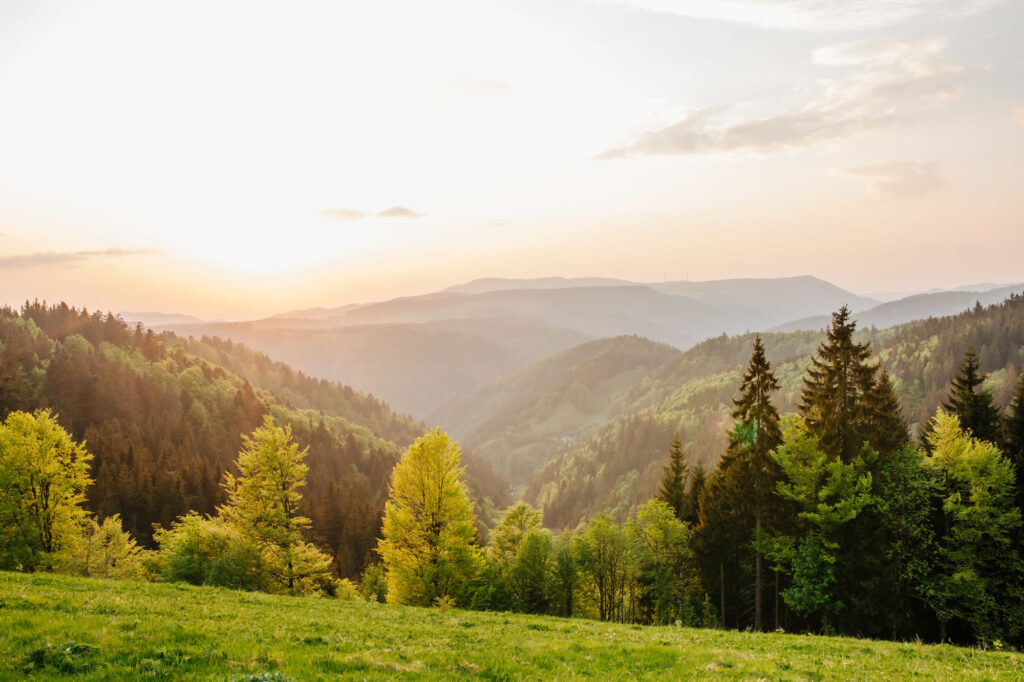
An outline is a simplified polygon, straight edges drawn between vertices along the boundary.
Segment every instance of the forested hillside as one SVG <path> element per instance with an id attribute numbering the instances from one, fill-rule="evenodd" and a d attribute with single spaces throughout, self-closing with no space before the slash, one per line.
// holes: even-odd
<path id="1" fill-rule="evenodd" d="M 382 398 L 398 410 L 423 417 L 436 408 L 526 364 L 586 341 L 591 337 L 575 331 L 551 327 L 528 320 L 487 319 L 477 320 L 446 320 L 417 324 L 373 324 L 336 326 L 334 317 L 321 320 L 271 318 L 267 321 L 174 326 L 179 333 L 221 337 L 246 344 L 311 375 L 351 384 Z"/>
<path id="2" fill-rule="evenodd" d="M 181 334 L 217 336 L 246 344 L 311 375 L 343 382 L 382 398 L 398 410 L 422 419 L 451 413 L 450 404 L 524 366 L 590 340 L 633 334 L 684 349 L 713 335 L 769 328 L 807 315 L 825 314 L 845 304 L 859 311 L 878 303 L 811 276 L 781 278 L 641 283 L 596 278 L 520 280 L 484 279 L 433 293 L 372 303 L 292 311 L 261 320 L 232 323 L 167 323 L 167 327 Z"/>
<path id="3" fill-rule="evenodd" d="M 52 409 L 76 440 L 84 440 L 91 454 L 94 484 L 87 492 L 87 508 L 103 516 L 120 514 L 125 528 L 145 546 L 152 543 L 153 524 L 167 525 L 190 510 L 211 514 L 225 500 L 220 481 L 238 454 L 242 434 L 253 430 L 267 413 L 291 426 L 299 444 L 309 447 L 309 475 L 303 501 L 304 513 L 313 519 L 313 540 L 330 550 L 341 575 L 354 575 L 363 569 L 378 533 L 389 474 L 400 453 L 424 427 L 391 411 L 384 403 L 337 384 L 307 377 L 238 344 L 210 339 L 200 341 L 131 328 L 115 316 L 77 310 L 64 304 L 49 306 L 37 303 L 26 304 L 20 311 L 0 308 L 0 417 L 13 410 Z M 500 504 L 504 486 L 470 458 L 470 483 L 480 499 L 483 515 L 495 504 Z"/>
<path id="4" fill-rule="evenodd" d="M 435 412 L 429 419 L 441 425 L 488 462 L 513 485 L 524 483 L 569 441 L 588 433 L 618 416 L 651 387 L 644 381 L 666 363 L 677 361 L 682 353 L 675 348 L 635 336 L 623 336 L 589 342 L 531 364 L 484 386 Z"/>
<path id="5" fill-rule="evenodd" d="M 691 465 L 712 469 L 725 449 L 732 405 L 744 363 L 749 357 L 753 334 L 713 338 L 685 352 L 678 363 L 663 368 L 649 384 L 653 392 L 660 387 L 664 396 L 657 403 L 623 415 L 591 437 L 577 441 L 536 475 L 524 493 L 525 500 L 543 508 L 545 523 L 554 528 L 573 527 L 603 510 L 623 519 L 656 492 L 673 434 L 679 434 Z M 875 356 L 890 373 L 899 402 L 914 434 L 945 398 L 950 379 L 968 346 L 975 348 L 998 405 L 1005 406 L 1024 361 L 1024 299 L 1018 294 L 999 304 L 976 308 L 954 316 L 926 320 L 887 330 L 859 329 L 856 340 L 869 342 Z M 775 401 L 780 412 L 792 411 L 799 399 L 803 375 L 814 349 L 824 336 L 821 331 L 761 335 L 781 386 Z"/>

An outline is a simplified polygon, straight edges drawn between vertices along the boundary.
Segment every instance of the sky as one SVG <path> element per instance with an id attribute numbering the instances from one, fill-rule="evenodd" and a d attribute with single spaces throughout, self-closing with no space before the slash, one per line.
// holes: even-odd
<path id="1" fill-rule="evenodd" d="M 972 282 L 1024 282 L 1024 5 L 1018 0 L 541 0 L 534 2 L 80 2 L 0 0 L 0 305 L 37 298 L 112 311 L 165 311 L 233 319 L 424 293 L 478 277 L 604 276 L 643 281 L 815 275 L 856 292 L 912 291 Z"/>

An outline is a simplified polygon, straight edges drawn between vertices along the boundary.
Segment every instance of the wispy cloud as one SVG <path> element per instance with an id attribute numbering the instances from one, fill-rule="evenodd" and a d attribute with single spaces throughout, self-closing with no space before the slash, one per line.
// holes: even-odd
<path id="1" fill-rule="evenodd" d="M 376 213 L 377 217 L 386 218 L 417 218 L 424 217 L 426 214 L 415 212 L 407 208 L 399 206 L 395 206 Z"/>
<path id="2" fill-rule="evenodd" d="M 595 0 L 600 3 L 623 5 L 642 10 L 706 19 L 720 20 L 763 27 L 805 31 L 845 31 L 882 28 L 896 25 L 914 18 L 947 19 L 968 16 L 1005 3 L 1009 0 Z"/>
<path id="3" fill-rule="evenodd" d="M 945 38 L 936 37 L 912 41 L 889 39 L 871 39 L 826 46 L 814 51 L 813 58 L 816 63 L 831 66 L 851 65 L 859 67 L 844 78 L 829 82 L 826 96 L 835 100 L 858 101 L 866 104 L 877 103 L 893 104 L 909 100 L 946 100 L 960 97 L 963 84 L 963 69 L 941 55 L 948 43 Z"/>
<path id="4" fill-rule="evenodd" d="M 812 53 L 814 63 L 831 68 L 845 68 L 845 72 L 821 82 L 819 96 L 795 111 L 745 118 L 735 114 L 735 107 L 709 107 L 691 111 L 676 123 L 640 133 L 634 140 L 601 153 L 595 158 L 606 159 L 653 155 L 685 155 L 743 151 L 766 153 L 786 148 L 804 147 L 898 124 L 907 118 L 895 107 L 911 102 L 939 101 L 958 97 L 962 88 L 963 69 L 939 55 L 947 43 L 943 38 L 903 41 L 889 39 L 858 41 L 822 47 Z"/>
<path id="5" fill-rule="evenodd" d="M 917 197 L 937 191 L 945 184 L 938 172 L 938 163 L 934 161 L 888 161 L 857 167 L 844 169 L 843 172 L 869 180 L 872 191 L 883 197 L 897 199 Z"/>
<path id="6" fill-rule="evenodd" d="M 813 104 L 802 111 L 750 120 L 728 120 L 724 108 L 709 108 L 696 111 L 673 125 L 643 133 L 631 144 L 610 149 L 598 155 L 596 159 L 611 159 L 651 155 L 686 155 L 738 151 L 770 152 L 785 148 L 806 146 L 845 137 L 861 132 L 895 125 L 902 119 L 892 112 L 874 114 L 847 107 L 824 108 Z"/>
<path id="7" fill-rule="evenodd" d="M 320 217 L 336 221 L 347 222 L 360 220 L 367 217 L 368 214 L 361 211 L 349 209 L 327 209 L 320 212 Z"/>
<path id="8" fill-rule="evenodd" d="M 76 263 L 96 258 L 163 255 L 164 251 L 157 249 L 132 249 L 110 248 L 110 249 L 63 252 L 50 251 L 16 256 L 9 256 L 0 258 L 0 269 L 28 268 L 42 266 Z"/>

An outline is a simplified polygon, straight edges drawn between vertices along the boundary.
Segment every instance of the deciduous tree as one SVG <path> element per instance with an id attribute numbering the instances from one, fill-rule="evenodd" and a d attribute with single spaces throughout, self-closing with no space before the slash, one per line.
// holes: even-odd
<path id="1" fill-rule="evenodd" d="M 84 518 L 85 489 L 90 485 L 89 464 L 92 457 L 81 444 L 75 442 L 48 410 L 31 413 L 12 411 L 0 426 L 0 568 L 31 571 L 52 568 L 58 557 L 58 553 L 71 547 L 79 531 L 79 524 Z"/>
<path id="2" fill-rule="evenodd" d="M 474 542 L 476 533 L 473 507 L 462 480 L 464 469 L 460 464 L 460 449 L 439 427 L 419 438 L 410 446 L 392 472 L 390 496 L 385 508 L 382 538 L 377 546 L 388 573 L 388 603 L 428 605 L 443 597 L 461 604 L 467 603 L 470 585 L 475 577 L 480 563 L 480 553 Z"/>

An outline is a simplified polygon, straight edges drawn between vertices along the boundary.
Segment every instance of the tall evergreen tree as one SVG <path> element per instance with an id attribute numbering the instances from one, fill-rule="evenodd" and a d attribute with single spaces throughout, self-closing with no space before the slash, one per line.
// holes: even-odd
<path id="1" fill-rule="evenodd" d="M 748 510 L 753 522 L 752 534 L 755 541 L 762 535 L 767 510 L 775 500 L 773 493 L 779 474 L 777 465 L 770 454 L 782 441 L 778 412 L 771 399 L 771 394 L 778 389 L 778 382 L 765 355 L 765 349 L 760 336 L 755 336 L 751 360 L 741 381 L 739 398 L 734 399 L 735 408 L 732 412 L 735 424 L 729 438 L 729 445 L 724 460 L 724 467 L 737 466 L 744 485 Z M 762 629 L 763 564 L 761 551 L 755 547 L 754 559 L 755 565 L 754 628 L 758 631 Z"/>
<path id="2" fill-rule="evenodd" d="M 849 462 L 857 456 L 870 433 L 868 427 L 871 410 L 870 404 L 876 385 L 876 366 L 868 364 L 870 349 L 868 343 L 855 343 L 853 337 L 857 322 L 851 320 L 848 308 L 844 305 L 833 316 L 826 340 L 820 344 L 805 377 L 799 408 L 811 432 L 819 438 L 822 449 L 829 455 Z"/>
<path id="3" fill-rule="evenodd" d="M 669 464 L 665 466 L 659 491 L 657 497 L 672 509 L 678 519 L 682 519 L 687 512 L 686 482 L 689 470 L 678 434 L 675 434 L 671 443 L 669 451 Z"/>
<path id="4" fill-rule="evenodd" d="M 766 358 L 764 345 L 760 336 L 755 336 L 751 358 L 739 388 L 740 396 L 733 400 L 735 407 L 731 414 L 736 423 L 730 437 L 729 450 L 734 453 L 743 452 L 753 453 L 759 456 L 765 456 L 781 442 L 781 431 L 779 423 L 779 414 L 771 399 L 771 394 L 779 389 L 779 384 Z"/>
<path id="5" fill-rule="evenodd" d="M 1004 423 L 1004 450 L 1008 458 L 1014 466 L 1016 482 L 1017 499 L 1018 505 L 1024 509 L 1024 370 L 1018 378 L 1014 394 L 1011 399 Z"/>
<path id="6" fill-rule="evenodd" d="M 995 406 L 992 392 L 982 387 L 987 375 L 981 372 L 978 358 L 972 347 L 968 346 L 957 373 L 952 379 L 947 400 L 942 407 L 948 412 L 958 416 L 962 429 L 969 430 L 975 438 L 999 445 L 1001 441 L 999 412 Z"/>
<path id="7" fill-rule="evenodd" d="M 688 479 L 689 483 L 685 498 L 684 509 L 683 515 L 677 518 L 694 526 L 697 524 L 699 515 L 700 497 L 703 489 L 707 481 L 707 474 L 702 463 L 698 462 L 689 475 Z"/>

